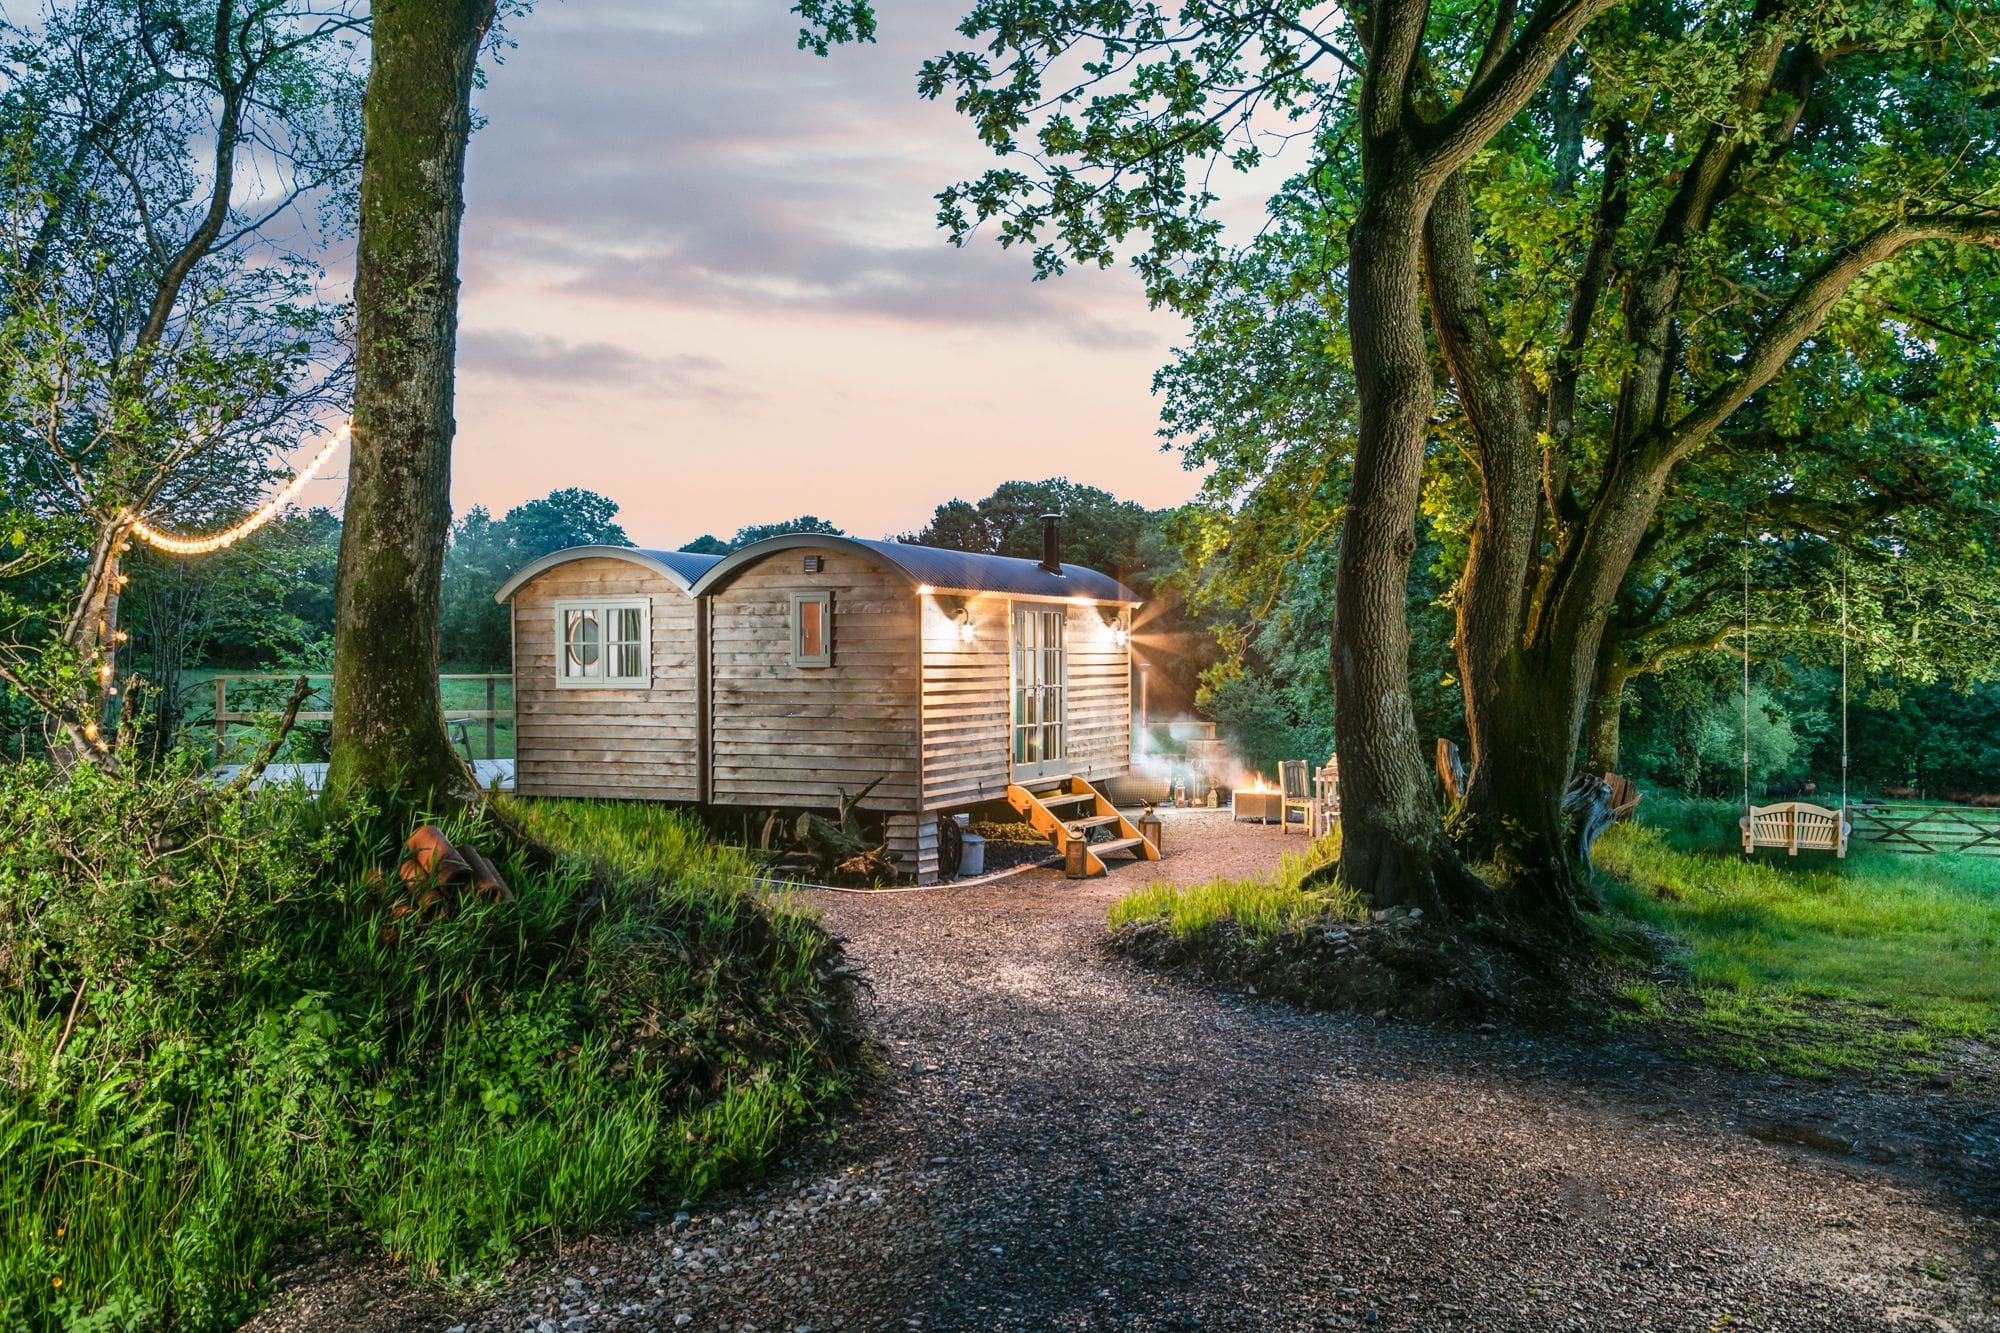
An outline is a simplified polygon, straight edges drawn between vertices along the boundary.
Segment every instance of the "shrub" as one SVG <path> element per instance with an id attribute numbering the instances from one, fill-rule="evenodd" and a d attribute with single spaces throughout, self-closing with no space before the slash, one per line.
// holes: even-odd
<path id="1" fill-rule="evenodd" d="M 606 1227 L 650 1194 L 678 1199 L 759 1167 L 781 1134 L 842 1086 L 854 1044 L 838 947 L 794 904 L 760 902 L 746 860 L 705 840 L 691 821 L 658 808 L 521 804 L 511 814 L 553 851 L 510 837 L 490 812 L 447 823 L 452 840 L 495 853 L 516 897 L 506 904 L 464 898 L 447 917 L 388 929 L 390 898 L 370 871 L 394 870 L 401 833 L 364 809 L 333 813 L 298 793 L 238 798 L 214 793 L 190 764 L 133 780 L 31 765 L 0 768 L 0 1186 L 0 1326 L 226 1326 L 252 1307 L 277 1248 L 293 1238 L 357 1229 L 423 1274 L 463 1282 L 497 1271 L 532 1237 Z"/>

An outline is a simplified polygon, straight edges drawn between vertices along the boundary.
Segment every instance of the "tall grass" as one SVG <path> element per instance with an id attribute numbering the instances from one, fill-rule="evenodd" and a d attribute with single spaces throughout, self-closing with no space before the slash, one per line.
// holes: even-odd
<path id="1" fill-rule="evenodd" d="M 1225 921 L 1233 923 L 1243 938 L 1261 941 L 1275 937 L 1291 925 L 1309 921 L 1361 919 L 1367 913 L 1358 896 L 1335 884 L 1307 886 L 1308 876 L 1338 860 L 1339 836 L 1337 832 L 1315 842 L 1307 852 L 1286 854 L 1277 867 L 1265 873 L 1183 885 L 1158 880 L 1114 902 L 1109 910 L 1109 927 L 1143 924 L 1163 926 L 1181 940 L 1192 938 Z"/>
<path id="2" fill-rule="evenodd" d="M 610 1226 L 652 1195 L 678 1200 L 760 1167 L 783 1133 L 843 1085 L 852 1040 L 837 949 L 806 912 L 753 897 L 743 856 L 708 842 L 691 820 L 657 808 L 518 803 L 509 812 L 555 854 L 504 840 L 500 827 L 474 819 L 447 825 L 454 839 L 497 852 L 516 899 L 503 905 L 467 899 L 445 920 L 394 922 L 376 872 L 394 869 L 401 832 L 361 813 L 335 819 L 297 795 L 220 802 L 188 770 L 135 782 L 29 768 L 0 775 L 0 1255 L 0 1327 L 223 1327 L 252 1308 L 279 1247 L 298 1239 L 352 1230 L 425 1275 L 464 1281 L 492 1273 L 536 1239 Z"/>
<path id="3" fill-rule="evenodd" d="M 2000 864 L 1969 857 L 1912 857 L 1859 846 L 1844 860 L 1821 854 L 1761 853 L 1752 861 L 1736 851 L 1736 809 L 1729 802 L 1650 798 L 1640 809 L 1648 824 L 1618 826 L 1600 840 L 1595 859 L 1608 876 L 1604 894 L 1612 910 L 1665 932 L 1682 950 L 1691 986 L 1683 997 L 1642 986 L 1632 997 L 1642 1009 L 1683 1000 L 1681 1016 L 1701 1027 L 1703 1042 L 1729 1058 L 1811 1072 L 1866 1070 L 1884 1064 L 1913 1071 L 1938 1067 L 1943 1047 L 1957 1038 L 1992 1038 L 2000 1022 Z"/>

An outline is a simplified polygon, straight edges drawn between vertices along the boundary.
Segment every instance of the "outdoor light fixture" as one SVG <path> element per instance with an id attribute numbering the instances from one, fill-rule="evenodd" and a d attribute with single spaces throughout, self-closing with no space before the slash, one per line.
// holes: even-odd
<path id="1" fill-rule="evenodd" d="M 956 617 L 959 637 L 962 643 L 971 644 L 975 638 L 975 631 L 969 615 L 969 609 L 961 608 L 958 612 Z"/>
<path id="2" fill-rule="evenodd" d="M 1130 632 L 1122 623 L 1113 627 L 1112 636 L 1114 644 L 1121 649 L 1126 648 L 1130 641 Z"/>

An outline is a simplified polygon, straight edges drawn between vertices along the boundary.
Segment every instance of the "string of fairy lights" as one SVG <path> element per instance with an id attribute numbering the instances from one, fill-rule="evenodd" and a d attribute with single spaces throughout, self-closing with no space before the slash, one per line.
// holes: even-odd
<path id="1" fill-rule="evenodd" d="M 319 470 L 351 435 L 351 421 L 342 424 L 309 464 L 269 501 L 235 525 L 223 531 L 202 536 L 176 536 L 134 517 L 130 525 L 131 535 L 156 550 L 173 555 L 192 556 L 211 553 L 228 547 L 257 531 L 270 522 L 299 495 Z"/>
<path id="2" fill-rule="evenodd" d="M 181 556 L 197 556 L 225 549 L 267 525 L 295 500 L 323 466 L 351 436 L 352 422 L 344 422 L 304 469 L 266 503 L 229 529 L 201 536 L 181 536 L 164 531 L 133 515 L 126 527 L 131 538 L 161 552 Z M 113 660 L 118 646 L 129 637 L 123 629 L 106 633 L 108 626 L 101 618 L 98 625 L 100 642 L 92 654 L 99 685 L 107 699 L 118 696 Z M 97 720 L 89 720 L 81 727 L 86 740 L 100 752 L 110 751 Z M 130 577 L 120 572 L 111 575 L 122 588 Z"/>

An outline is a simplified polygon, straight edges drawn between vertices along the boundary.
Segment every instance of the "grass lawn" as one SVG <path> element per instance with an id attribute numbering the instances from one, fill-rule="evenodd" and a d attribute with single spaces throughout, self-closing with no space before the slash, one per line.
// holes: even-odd
<path id="1" fill-rule="evenodd" d="M 1656 793 L 1641 808 L 1642 823 L 1614 828 L 1597 844 L 1601 886 L 1611 911 L 1656 929 L 1670 939 L 1687 976 L 1682 983 L 1634 981 L 1623 992 L 1635 1018 L 1675 1027 L 1693 1051 L 1741 1064 L 1805 1074 L 1964 1074 L 1962 1060 L 2000 1035 L 2000 858 L 1898 855 L 1858 846 L 1845 861 L 1823 854 L 1761 853 L 1747 862 L 1736 848 L 1736 806 L 1728 801 L 1694 801 Z"/>
<path id="2" fill-rule="evenodd" d="M 1314 843 L 1308 852 L 1288 852 L 1277 867 L 1263 874 L 1184 885 L 1156 881 L 1116 901 L 1110 908 L 1108 923 L 1112 929 L 1143 924 L 1163 925 L 1177 939 L 1192 941 L 1223 921 L 1231 922 L 1243 938 L 1260 943 L 1270 942 L 1292 927 L 1331 921 L 1364 920 L 1366 912 L 1357 896 L 1335 885 L 1305 887 L 1304 882 L 1310 873 L 1338 859 L 1338 833 Z"/>
<path id="3" fill-rule="evenodd" d="M 1641 821 L 1609 830 L 1597 845 L 1598 884 L 1607 908 L 1600 922 L 1619 1006 L 1614 1023 L 1654 1030 L 1696 1057 L 1808 1075 L 1857 1075 L 1894 1082 L 1927 1076 L 1991 1078 L 2000 1037 L 2000 858 L 1899 855 L 1859 846 L 1843 861 L 1826 854 L 1740 856 L 1734 804 L 1654 793 L 1641 808 Z M 1331 839 L 1267 875 L 1190 885 L 1152 884 L 1117 901 L 1108 912 L 1114 939 L 1138 941 L 1152 958 L 1216 979 L 1253 967 L 1284 975 L 1310 973 L 1325 931 L 1366 917 L 1362 904 L 1334 886 L 1304 887 L 1309 870 L 1338 855 Z M 1634 963 L 1633 926 L 1645 927 L 1672 963 L 1666 968 Z M 1306 1003 L 1335 1003 L 1332 978 L 1300 992 Z"/>

